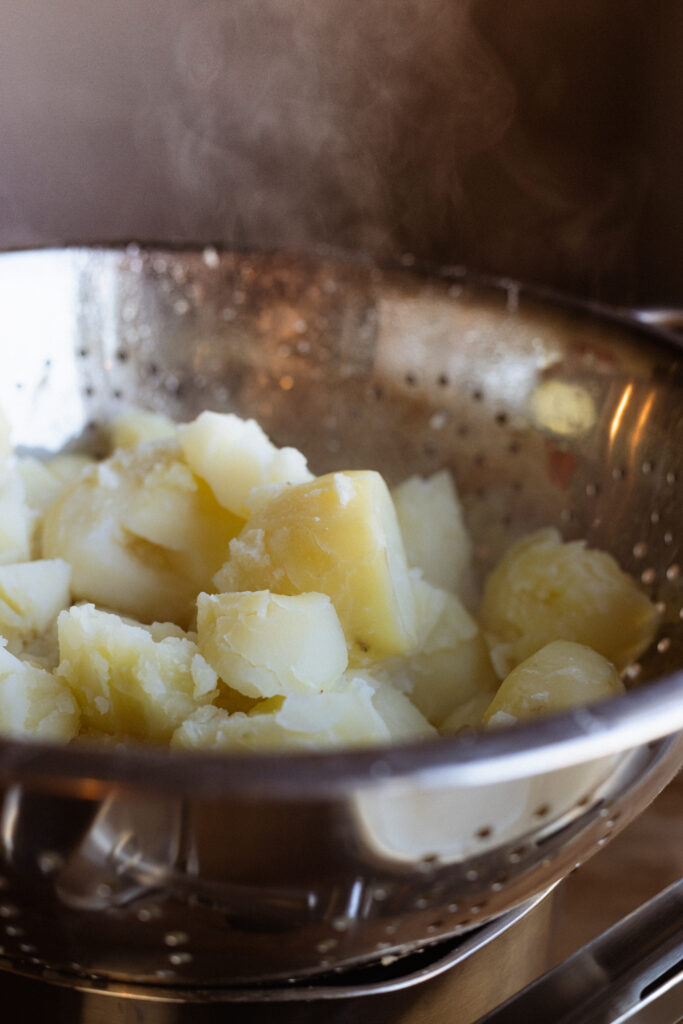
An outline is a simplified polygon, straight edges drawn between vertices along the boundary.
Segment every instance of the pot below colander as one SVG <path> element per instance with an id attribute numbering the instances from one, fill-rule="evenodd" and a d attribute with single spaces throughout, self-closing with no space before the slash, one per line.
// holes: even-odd
<path id="1" fill-rule="evenodd" d="M 235 985 L 301 976 L 400 954 L 496 917 L 554 882 L 624 827 L 674 775 L 682 759 L 683 696 L 680 552 L 683 379 L 679 349 L 672 338 L 593 308 L 566 305 L 509 284 L 377 269 L 359 262 L 273 255 L 129 249 L 10 253 L 0 257 L 1 400 L 22 446 L 52 451 L 74 445 L 99 450 L 104 422 L 125 405 L 143 405 L 185 420 L 207 407 L 256 417 L 276 442 L 302 448 L 314 470 L 379 468 L 391 482 L 446 466 L 452 470 L 465 504 L 481 575 L 514 537 L 541 525 L 557 525 L 566 538 L 581 537 L 613 554 L 662 608 L 662 628 L 651 651 L 630 672 L 632 691 L 607 703 L 513 729 L 391 748 L 337 753 L 238 756 L 184 755 L 167 751 L 60 748 L 13 740 L 0 742 L 0 925 L 4 962 L 15 969 L 169 985 Z"/>

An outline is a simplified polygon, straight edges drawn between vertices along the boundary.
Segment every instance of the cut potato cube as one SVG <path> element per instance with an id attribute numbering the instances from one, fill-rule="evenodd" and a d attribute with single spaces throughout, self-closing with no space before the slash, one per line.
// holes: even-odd
<path id="1" fill-rule="evenodd" d="M 403 546 L 391 498 L 382 477 L 374 471 L 333 473 L 285 490 L 255 512 L 238 538 L 230 543 L 230 559 L 214 580 L 220 591 L 267 590 L 280 594 L 323 593 L 330 597 L 343 627 L 352 667 L 365 664 L 411 649 L 416 640 L 414 600 Z"/>
<path id="2" fill-rule="evenodd" d="M 484 639 L 477 624 L 457 596 L 428 584 L 414 569 L 410 572 L 416 608 L 417 640 L 415 649 L 404 656 L 388 659 L 374 668 L 374 672 L 409 695 L 413 703 L 432 724 L 440 728 L 443 722 L 454 710 L 479 692 L 486 693 L 488 704 L 498 683 Z"/>
<path id="3" fill-rule="evenodd" d="M 477 729 L 483 725 L 483 717 L 491 703 L 491 692 L 485 690 L 476 693 L 462 704 L 453 710 L 441 724 L 438 731 L 444 735 Z"/>
<path id="4" fill-rule="evenodd" d="M 69 741 L 78 733 L 80 715 L 77 702 L 64 682 L 43 669 L 21 660 L 0 646 L 0 732 L 15 736 L 29 735 L 42 740 Z"/>
<path id="5" fill-rule="evenodd" d="M 343 673 L 348 663 L 345 638 L 333 605 L 327 595 L 310 593 L 293 596 L 274 595 L 267 591 L 199 595 L 197 625 L 199 650 L 228 686 L 249 697 L 266 697 L 296 693 L 311 693 L 329 688 Z"/>
<path id="6" fill-rule="evenodd" d="M 646 650 L 655 636 L 659 619 L 657 609 L 608 553 L 587 549 L 581 541 L 563 543 L 556 529 L 545 529 L 523 539 L 512 547 L 486 580 L 480 615 L 480 623 L 489 643 L 494 666 L 502 679 L 516 665 L 553 640 L 562 639 L 588 645 L 622 669 Z"/>
<path id="7" fill-rule="evenodd" d="M 356 670 L 350 670 L 344 675 L 347 680 L 361 679 L 369 685 L 373 691 L 372 700 L 373 705 L 387 727 L 389 740 L 393 742 L 401 742 L 432 737 L 437 735 L 437 731 L 407 695 L 399 690 L 392 682 L 377 675 L 374 670 L 360 673 Z"/>
<path id="8" fill-rule="evenodd" d="M 31 558 L 36 515 L 27 504 L 24 485 L 15 462 L 12 460 L 0 467 L 0 564 L 5 564 L 26 561 Z"/>
<path id="9" fill-rule="evenodd" d="M 426 479 L 419 476 L 410 477 L 394 489 L 392 493 L 409 565 L 421 570 L 425 579 L 434 586 L 468 598 L 471 592 L 471 542 L 465 526 L 463 515 L 451 474 L 445 469 Z"/>
<path id="10" fill-rule="evenodd" d="M 7 640 L 9 649 L 15 654 L 19 654 L 36 639 L 53 630 L 58 613 L 70 605 L 70 583 L 71 569 L 67 562 L 59 559 L 18 563 L 0 566 L 0 634 Z"/>
<path id="11" fill-rule="evenodd" d="M 113 420 L 109 426 L 109 434 L 112 450 L 123 448 L 132 448 L 142 443 L 170 439 L 176 436 L 177 425 L 169 418 L 164 415 L 141 409 L 131 409 L 121 414 Z"/>
<path id="12" fill-rule="evenodd" d="M 192 423 L 178 427 L 178 435 L 186 460 L 191 469 L 208 484 L 220 505 L 245 519 L 249 514 L 248 496 L 252 489 L 271 483 L 298 484 L 312 479 L 305 457 L 294 448 L 276 448 L 255 420 L 243 420 L 233 414 L 223 414 L 205 411 Z"/>
<path id="13" fill-rule="evenodd" d="M 67 682 L 80 706 L 83 724 L 86 729 L 154 743 L 168 742 L 173 732 L 197 707 L 212 701 L 217 696 L 217 677 L 191 640 L 172 636 L 156 641 L 149 629 L 123 621 L 119 616 L 98 610 L 92 605 L 80 605 L 61 613 L 58 619 L 60 659 L 57 675 Z"/>
<path id="14" fill-rule="evenodd" d="M 70 484 L 77 480 L 88 467 L 96 465 L 96 460 L 92 457 L 83 453 L 64 453 L 47 460 L 46 466 L 54 477 L 65 485 Z"/>
<path id="15" fill-rule="evenodd" d="M 339 688 L 312 695 L 293 694 L 283 698 L 271 698 L 261 702 L 248 714 L 241 712 L 230 714 L 222 708 L 212 707 L 202 708 L 189 717 L 175 732 L 171 744 L 175 748 L 231 751 L 260 750 L 312 750 L 357 746 L 389 742 L 390 731 L 373 704 L 373 690 L 363 679 L 354 679 Z"/>
<path id="16" fill-rule="evenodd" d="M 63 557 L 73 566 L 72 588 L 75 598 L 89 601 L 147 622 L 164 619 L 186 626 L 194 619 L 196 593 L 209 589 L 213 575 L 227 557 L 229 541 L 244 524 L 218 504 L 206 484 L 196 478 L 180 459 L 180 450 L 174 443 L 162 442 L 119 453 L 86 471 L 48 508 L 43 520 L 43 552 L 46 557 Z"/>
<path id="17" fill-rule="evenodd" d="M 624 693 L 624 686 L 615 667 L 604 657 L 586 645 L 565 641 L 555 641 L 545 646 L 516 667 L 503 682 L 483 716 L 483 723 L 491 726 L 511 724 L 516 721 L 543 716 L 585 706 Z"/>

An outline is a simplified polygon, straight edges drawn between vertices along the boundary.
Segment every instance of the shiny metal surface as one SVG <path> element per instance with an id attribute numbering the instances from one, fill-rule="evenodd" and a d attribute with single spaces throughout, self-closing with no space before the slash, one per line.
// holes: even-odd
<path id="1" fill-rule="evenodd" d="M 40 981 L 7 972 L 0 976 L 0 994 L 5 1010 L 39 1018 L 48 1013 L 54 1024 L 225 1024 L 272 1024 L 344 1024 L 349 1021 L 371 1019 L 379 1024 L 425 1024 L 451 1024 L 456 1007 L 459 1024 L 471 1024 L 497 1003 L 538 975 L 544 969 L 554 918 L 554 896 L 547 893 L 461 939 L 439 944 L 434 950 L 425 949 L 403 961 L 322 978 L 317 982 L 257 989 L 181 990 L 156 986 L 139 987 L 54 977 Z"/>
<path id="2" fill-rule="evenodd" d="M 559 966 L 485 1018 L 480 1024 L 516 1024 L 520 1021 L 552 1020 L 554 1024 L 638 1024 L 678 1024 L 683 1018 L 683 879 L 668 888 Z"/>
<path id="3" fill-rule="evenodd" d="M 625 826 L 673 776 L 683 757 L 683 721 L 681 532 L 681 355 L 674 339 L 590 307 L 566 307 L 510 283 L 469 281 L 453 271 L 440 277 L 379 269 L 354 260 L 133 248 L 8 253 L 0 258 L 2 361 L 0 397 L 22 446 L 54 451 L 70 445 L 101 449 L 106 418 L 127 404 L 141 404 L 187 419 L 206 406 L 256 416 L 276 441 L 300 446 L 316 471 L 366 466 L 380 469 L 392 481 L 450 466 L 463 496 L 481 575 L 514 536 L 546 523 L 614 553 L 661 605 L 664 622 L 656 643 L 631 674 L 641 685 L 618 700 L 512 730 L 362 752 L 284 756 L 182 756 L 165 751 L 58 748 L 13 741 L 0 742 L 0 861 L 2 953 L 7 966 L 39 975 L 47 968 L 81 976 L 160 985 L 222 985 L 307 975 L 407 952 L 494 918 L 560 878 Z"/>

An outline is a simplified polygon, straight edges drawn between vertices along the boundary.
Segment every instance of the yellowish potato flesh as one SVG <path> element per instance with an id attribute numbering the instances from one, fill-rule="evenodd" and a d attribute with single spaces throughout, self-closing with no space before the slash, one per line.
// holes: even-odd
<path id="1" fill-rule="evenodd" d="M 243 523 L 219 505 L 204 482 L 197 479 L 182 462 L 176 444 L 160 442 L 120 453 L 86 471 L 62 493 L 44 515 L 42 545 L 45 558 L 62 557 L 71 564 L 73 596 L 148 622 L 162 618 L 186 627 L 194 619 L 196 593 L 210 588 L 213 575 L 227 557 L 229 543 Z"/>
<path id="2" fill-rule="evenodd" d="M 11 460 L 0 466 L 0 565 L 30 560 L 32 553 L 32 541 L 37 514 L 27 504 L 25 488 L 17 467 Z"/>
<path id="3" fill-rule="evenodd" d="M 329 688 L 342 674 L 347 666 L 346 642 L 338 617 L 329 598 L 321 594 L 304 594 L 292 596 L 274 595 L 267 591 L 199 595 L 197 619 L 198 645 L 201 653 L 228 685 L 248 697 L 266 697 L 296 693 L 313 693 Z"/>
<path id="4" fill-rule="evenodd" d="M 516 667 L 502 683 L 483 716 L 483 723 L 490 726 L 513 724 L 517 721 L 540 717 L 589 705 L 624 693 L 624 686 L 616 669 L 606 658 L 584 645 L 566 641 L 556 641 L 545 646 Z"/>
<path id="5" fill-rule="evenodd" d="M 162 414 L 140 409 L 131 409 L 121 414 L 113 420 L 109 429 L 109 437 L 112 450 L 123 448 L 133 448 L 142 443 L 175 438 L 177 428 L 176 423 Z"/>
<path id="6" fill-rule="evenodd" d="M 489 642 L 493 663 L 500 676 L 505 677 L 515 666 L 548 643 L 560 639 L 581 643 L 591 647 L 622 669 L 642 654 L 654 639 L 659 619 L 656 608 L 630 577 L 621 571 L 615 560 L 605 552 L 589 549 L 581 542 L 563 543 L 557 530 L 547 529 L 525 538 L 511 548 L 486 580 L 479 620 Z"/>
<path id="7" fill-rule="evenodd" d="M 63 559 L 43 560 L 0 566 L 0 635 L 7 640 L 9 649 L 14 653 L 19 654 L 38 637 L 51 631 L 56 621 L 57 615 L 71 603 L 70 586 L 71 568 Z"/>
<path id="8" fill-rule="evenodd" d="M 388 742 L 390 738 L 389 728 L 373 704 L 373 690 L 363 679 L 353 679 L 341 688 L 312 695 L 293 694 L 283 698 L 273 698 L 261 702 L 248 714 L 238 712 L 231 714 L 218 707 L 202 708 L 187 719 L 175 732 L 171 744 L 174 748 L 229 751 L 264 750 L 310 750 L 359 746 Z"/>
<path id="9" fill-rule="evenodd" d="M 267 590 L 280 594 L 321 593 L 329 595 L 344 630 L 351 666 L 364 665 L 411 649 L 415 642 L 415 606 L 403 545 L 391 498 L 381 475 L 370 471 L 327 474 L 308 483 L 287 488 L 256 511 L 250 518 L 240 536 L 230 543 L 230 559 L 214 579 L 220 591 Z"/>
<path id="10" fill-rule="evenodd" d="M 474 730 L 482 726 L 484 716 L 491 702 L 491 691 L 481 690 L 458 706 L 443 720 L 438 731 L 443 735 L 453 734 L 461 732 Z"/>
<path id="11" fill-rule="evenodd" d="M 418 476 L 410 477 L 391 491 L 393 498 L 409 565 L 421 570 L 425 580 L 434 586 L 457 594 L 463 598 L 471 595 L 471 542 L 465 526 L 463 515 L 451 474 L 443 470 L 426 479 Z"/>
<path id="12" fill-rule="evenodd" d="M 19 736 L 30 736 L 40 740 L 69 741 L 79 732 L 80 714 L 78 704 L 66 683 L 45 670 L 21 660 L 0 646 L 0 732 L 6 735 Z"/>
<path id="13" fill-rule="evenodd" d="M 124 622 L 119 616 L 101 611 L 90 605 L 80 605 L 61 613 L 58 619 L 60 662 L 56 673 L 69 687 L 79 704 L 84 729 L 151 743 L 168 743 L 175 729 L 198 707 L 214 700 L 217 694 L 217 676 L 192 641 L 171 635 L 156 641 L 150 630 L 138 625 Z"/>
<path id="14" fill-rule="evenodd" d="M 376 672 L 410 697 L 413 703 L 432 724 L 438 727 L 456 708 L 480 691 L 492 696 L 498 681 L 492 666 L 484 639 L 476 622 L 457 596 L 433 586 L 412 570 L 411 579 L 415 601 L 417 638 L 414 649 L 403 656 L 387 659 L 376 668 Z"/>
<path id="15" fill-rule="evenodd" d="M 238 516 L 245 518 L 249 515 L 249 494 L 255 488 L 274 483 L 298 484 L 312 479 L 305 457 L 294 448 L 277 449 L 254 420 L 244 420 L 232 414 L 222 414 L 206 411 L 191 423 L 178 427 L 178 434 L 185 458 L 192 470 L 208 484 L 220 504 Z"/>

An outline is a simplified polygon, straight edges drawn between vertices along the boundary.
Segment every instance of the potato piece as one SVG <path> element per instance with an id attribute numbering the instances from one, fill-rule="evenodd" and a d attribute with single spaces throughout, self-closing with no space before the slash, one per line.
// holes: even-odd
<path id="1" fill-rule="evenodd" d="M 563 543 L 556 529 L 545 529 L 523 539 L 511 548 L 486 580 L 480 615 L 480 623 L 489 643 L 494 666 L 501 677 L 505 677 L 513 667 L 553 640 L 564 639 L 588 645 L 622 669 L 639 656 L 652 642 L 658 626 L 657 609 L 608 553 L 586 549 L 584 542 Z"/>
<path id="2" fill-rule="evenodd" d="M 56 479 L 65 485 L 72 483 L 80 477 L 85 469 L 96 464 L 97 460 L 90 456 L 83 453 L 72 452 L 59 454 L 48 460 L 45 465 Z"/>
<path id="3" fill-rule="evenodd" d="M 585 645 L 567 641 L 555 641 L 543 647 L 516 667 L 503 682 L 483 716 L 483 723 L 491 726 L 511 724 L 515 721 L 539 717 L 588 705 L 624 693 L 624 686 L 614 666 L 604 657 Z"/>
<path id="4" fill-rule="evenodd" d="M 7 640 L 10 651 L 18 655 L 35 640 L 53 629 L 58 613 L 70 605 L 70 581 L 71 571 L 68 563 L 60 559 L 19 563 L 0 566 L 0 634 Z"/>
<path id="5" fill-rule="evenodd" d="M 344 634 L 331 601 L 326 595 L 309 593 L 293 596 L 274 595 L 267 591 L 199 595 L 197 624 L 199 649 L 221 678 L 234 689 L 249 697 L 267 697 L 292 693 L 312 693 L 329 688 L 343 673 L 348 663 Z"/>
<path id="6" fill-rule="evenodd" d="M 484 690 L 476 693 L 462 704 L 455 708 L 441 724 L 438 731 L 443 735 L 452 734 L 475 729 L 483 726 L 483 717 L 491 702 L 491 692 Z"/>
<path id="7" fill-rule="evenodd" d="M 178 435 L 187 463 L 196 474 L 208 483 L 219 504 L 245 519 L 249 515 L 248 496 L 253 488 L 276 482 L 296 484 L 313 479 L 302 453 L 293 448 L 276 448 L 255 420 L 243 420 L 232 414 L 222 414 L 205 411 L 192 423 L 178 427 Z"/>
<path id="8" fill-rule="evenodd" d="M 375 667 L 374 672 L 409 695 L 413 703 L 436 728 L 457 708 L 480 691 L 485 693 L 489 702 L 498 682 L 490 660 L 487 647 L 477 624 L 457 596 L 430 585 L 414 570 L 410 572 L 416 608 L 417 640 L 415 649 L 404 656 L 388 659 Z"/>
<path id="9" fill-rule="evenodd" d="M 0 467 L 0 564 L 5 564 L 26 561 L 31 557 L 32 552 L 31 548 L 36 516 L 27 504 L 24 485 L 15 462 L 12 460 Z"/>
<path id="10" fill-rule="evenodd" d="M 211 702 L 217 696 L 217 676 L 190 640 L 169 636 L 156 642 L 149 629 L 125 622 L 116 615 L 95 609 L 93 605 L 80 605 L 61 613 L 58 619 L 60 660 L 56 675 L 67 682 L 79 704 L 85 730 L 156 743 L 168 743 L 173 732 L 197 707 Z"/>
<path id="11" fill-rule="evenodd" d="M 231 715 L 223 709 L 215 707 L 202 708 L 189 717 L 175 732 L 170 745 L 175 748 L 231 751 L 260 750 L 310 750 L 357 746 L 388 742 L 390 738 L 389 728 L 373 705 L 373 690 L 363 679 L 354 679 L 339 688 L 312 695 L 295 694 L 261 701 L 249 714 L 238 712 Z"/>
<path id="12" fill-rule="evenodd" d="M 66 684 L 48 672 L 21 660 L 0 647 L 0 732 L 15 736 L 29 735 L 42 740 L 68 741 L 74 737 L 78 731 L 80 714 L 77 703 Z"/>
<path id="13" fill-rule="evenodd" d="M 230 543 L 230 559 L 214 579 L 220 591 L 267 590 L 280 594 L 325 593 L 331 598 L 343 628 L 352 667 L 365 664 L 411 649 L 415 642 L 415 606 L 402 541 L 390 495 L 381 476 L 377 472 L 363 471 L 330 474 L 285 490 L 255 512 L 238 538 Z"/>
<path id="14" fill-rule="evenodd" d="M 169 418 L 164 415 L 141 409 L 131 409 L 121 414 L 112 421 L 108 430 L 112 450 L 123 448 L 133 448 L 142 443 L 170 439 L 176 436 L 177 425 Z"/>
<path id="15" fill-rule="evenodd" d="M 416 740 L 436 736 L 437 732 L 408 696 L 397 688 L 387 679 L 375 674 L 376 665 L 374 670 L 360 673 L 356 670 L 349 670 L 345 675 L 345 679 L 350 682 L 358 678 L 367 683 L 373 691 L 372 702 L 375 709 L 379 714 L 387 727 L 390 741 L 397 742 Z"/>
<path id="16" fill-rule="evenodd" d="M 172 442 L 160 442 L 117 454 L 87 471 L 63 492 L 45 514 L 43 522 L 43 552 L 46 557 L 63 557 L 73 566 L 72 587 L 74 598 L 86 600 L 148 622 L 165 619 L 186 627 L 194 618 L 196 593 L 210 588 L 212 576 L 227 557 L 229 541 L 244 524 L 218 504 L 206 484 L 196 478 L 180 459 L 180 449 Z"/>
<path id="17" fill-rule="evenodd" d="M 451 474 L 445 469 L 426 479 L 418 476 L 411 477 L 393 489 L 392 494 L 409 566 L 421 569 L 425 579 L 434 586 L 457 594 L 467 599 L 472 591 L 471 570 L 471 542 L 464 523 L 463 515 Z"/>

